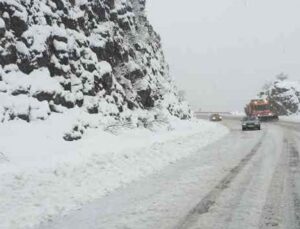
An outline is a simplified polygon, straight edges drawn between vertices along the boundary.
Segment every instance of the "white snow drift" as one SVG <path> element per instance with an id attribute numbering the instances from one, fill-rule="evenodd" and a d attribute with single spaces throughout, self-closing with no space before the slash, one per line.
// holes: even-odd
<path id="1" fill-rule="evenodd" d="M 56 215 L 66 214 L 71 210 L 79 208 L 84 204 L 94 200 L 128 183 L 153 173 L 169 164 L 187 156 L 198 149 L 220 138 L 228 132 L 227 128 L 220 125 L 201 121 L 182 121 L 174 118 L 169 124 L 161 123 L 153 123 L 151 130 L 143 128 L 133 129 L 123 126 L 106 125 L 106 132 L 99 129 L 90 129 L 82 140 L 73 142 L 66 142 L 61 137 L 64 131 L 71 126 L 81 111 L 70 110 L 68 116 L 62 114 L 52 115 L 45 121 L 37 121 L 30 123 L 19 121 L 7 122 L 0 124 L 0 177 L 1 181 L 0 194 L 0 228 L 29 228 Z"/>

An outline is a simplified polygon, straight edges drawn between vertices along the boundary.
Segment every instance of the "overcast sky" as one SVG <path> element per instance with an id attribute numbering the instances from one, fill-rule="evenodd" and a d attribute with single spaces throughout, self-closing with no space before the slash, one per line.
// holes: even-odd
<path id="1" fill-rule="evenodd" d="M 179 88 L 187 91 L 187 99 L 194 108 L 201 108 L 205 110 L 243 110 L 244 104 L 255 95 L 265 82 L 281 72 L 288 73 L 291 79 L 300 80 L 300 0 L 148 0 L 147 10 L 149 18 L 155 29 L 161 35 L 167 60 L 170 66 L 171 74 Z"/>

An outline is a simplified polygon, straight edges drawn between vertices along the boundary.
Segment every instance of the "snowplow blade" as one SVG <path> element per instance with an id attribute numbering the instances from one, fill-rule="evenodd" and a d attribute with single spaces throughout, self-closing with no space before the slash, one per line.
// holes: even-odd
<path id="1" fill-rule="evenodd" d="M 266 116 L 264 117 L 259 117 L 260 121 L 265 122 L 274 121 L 278 121 L 279 119 L 279 117 L 277 116 Z"/>

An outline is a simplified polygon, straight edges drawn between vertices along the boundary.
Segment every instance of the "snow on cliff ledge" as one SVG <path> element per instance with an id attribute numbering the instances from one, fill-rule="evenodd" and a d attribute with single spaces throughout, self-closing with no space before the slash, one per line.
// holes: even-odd
<path id="1" fill-rule="evenodd" d="M 19 119 L 29 122 L 48 119 L 53 113 L 65 114 L 67 110 L 79 108 L 78 116 L 68 134 L 64 135 L 65 140 L 74 140 L 79 139 L 87 128 L 103 126 L 103 122 L 119 122 L 130 123 L 135 126 L 148 126 L 149 122 L 164 119 L 169 115 L 176 116 L 182 119 L 190 119 L 190 111 L 187 105 L 178 98 L 177 92 L 171 80 L 161 47 L 160 38 L 153 30 L 145 15 L 145 0 L 37 0 L 0 0 L 0 123 Z M 92 123 L 88 122 L 92 118 Z"/>

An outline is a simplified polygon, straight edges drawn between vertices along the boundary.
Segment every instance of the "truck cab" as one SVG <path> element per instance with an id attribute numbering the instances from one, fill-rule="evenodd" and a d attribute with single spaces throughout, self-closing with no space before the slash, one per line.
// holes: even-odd
<path id="1" fill-rule="evenodd" d="M 263 121 L 278 120 L 278 116 L 273 110 L 272 112 L 272 107 L 269 101 L 265 99 L 257 99 L 255 100 L 251 100 L 251 102 L 246 106 L 245 111 L 247 115 L 248 116 L 252 117 L 256 117 Z"/>

